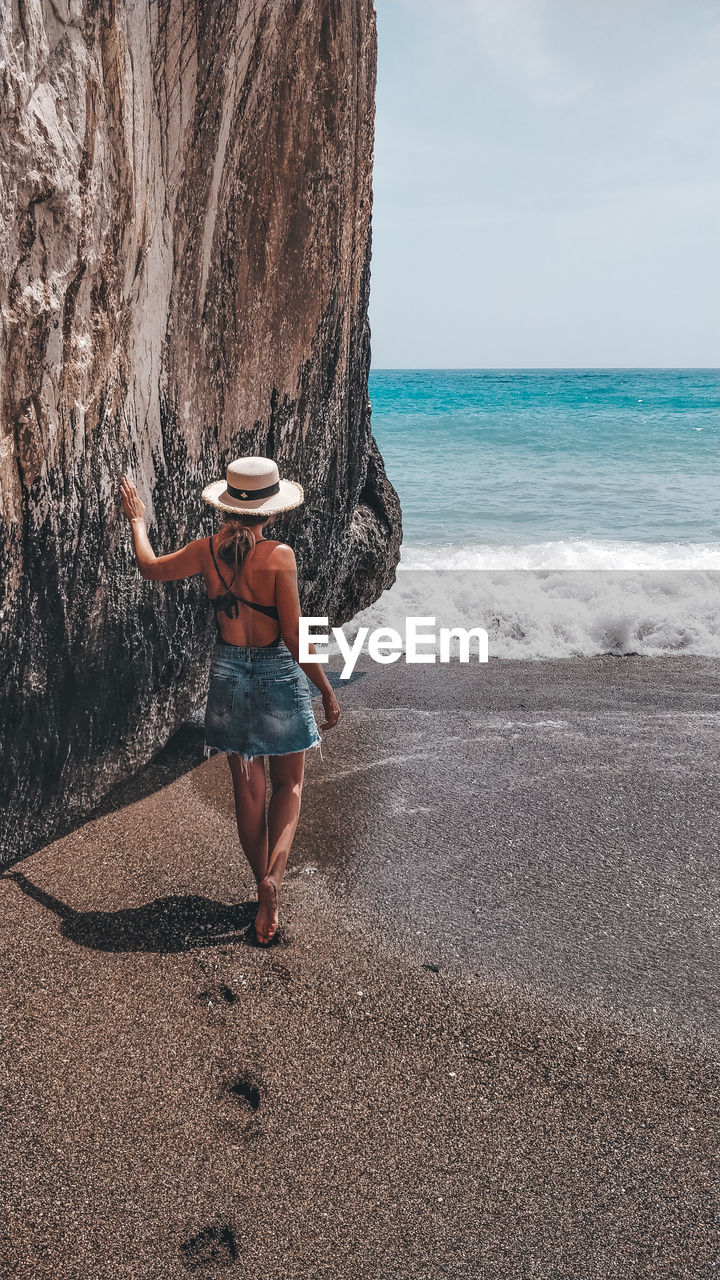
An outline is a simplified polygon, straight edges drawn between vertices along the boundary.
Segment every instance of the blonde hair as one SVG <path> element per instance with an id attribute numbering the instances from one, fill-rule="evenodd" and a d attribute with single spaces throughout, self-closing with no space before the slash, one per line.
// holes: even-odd
<path id="1" fill-rule="evenodd" d="M 215 545 L 219 556 L 224 562 L 233 567 L 235 577 L 238 574 L 246 557 L 256 546 L 256 535 L 253 529 L 260 528 L 268 522 L 270 517 L 266 515 L 226 516 L 215 540 Z"/>

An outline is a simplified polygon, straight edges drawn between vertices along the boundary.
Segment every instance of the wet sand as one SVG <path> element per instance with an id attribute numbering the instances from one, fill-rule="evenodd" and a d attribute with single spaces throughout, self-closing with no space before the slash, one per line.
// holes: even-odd
<path id="1" fill-rule="evenodd" d="M 3 1280 L 170 1280 L 187 1275 L 275 1280 L 591 1280 L 706 1280 L 720 1256 L 717 1201 L 718 1042 L 717 972 L 718 665 L 699 659 L 609 659 L 575 663 L 491 663 L 485 668 L 369 668 L 341 692 L 342 724 L 308 762 L 304 812 L 286 880 L 280 941 L 266 950 L 253 944 L 252 878 L 237 847 L 228 772 L 222 757 L 200 764 L 202 735 L 190 725 L 143 774 L 113 792 L 98 817 L 17 865 L 0 881 L 5 1064 Z"/>

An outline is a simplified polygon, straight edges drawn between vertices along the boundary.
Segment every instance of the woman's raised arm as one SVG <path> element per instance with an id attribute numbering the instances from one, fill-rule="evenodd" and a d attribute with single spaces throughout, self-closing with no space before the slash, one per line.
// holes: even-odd
<path id="1" fill-rule="evenodd" d="M 120 487 L 124 511 L 130 522 L 136 558 L 141 576 L 146 580 L 169 581 L 187 578 L 203 571 L 204 565 L 204 539 L 193 541 L 177 551 L 160 557 L 156 556 L 149 541 L 145 524 L 145 505 L 140 498 L 132 479 L 124 475 Z"/>

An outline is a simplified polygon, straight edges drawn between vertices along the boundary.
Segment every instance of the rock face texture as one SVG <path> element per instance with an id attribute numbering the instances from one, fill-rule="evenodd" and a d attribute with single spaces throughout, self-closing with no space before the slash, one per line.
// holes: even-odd
<path id="1" fill-rule="evenodd" d="M 119 475 L 129 470 L 148 506 L 149 532 L 157 552 L 168 551 L 216 527 L 199 491 L 235 456 L 258 452 L 276 457 L 283 473 L 306 486 L 306 507 L 277 526 L 297 549 L 305 612 L 328 612 L 336 625 L 376 598 L 393 580 L 400 542 L 400 508 L 372 436 L 367 388 L 369 358 L 368 299 L 376 36 L 372 0 L 6 0 L 0 11 L 0 311 L 3 325 L 0 400 L 0 583 L 3 858 L 9 861 L 87 811 L 111 783 L 145 761 L 204 697 L 213 628 L 202 582 L 156 585 L 139 579 L 118 497 Z"/>

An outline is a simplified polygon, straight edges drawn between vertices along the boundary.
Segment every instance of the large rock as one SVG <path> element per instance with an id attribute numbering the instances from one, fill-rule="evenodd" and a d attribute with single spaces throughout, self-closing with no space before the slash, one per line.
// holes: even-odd
<path id="1" fill-rule="evenodd" d="M 139 580 L 118 498 L 119 475 L 129 469 L 148 505 L 151 540 L 163 552 L 213 528 L 213 515 L 199 500 L 200 489 L 235 455 L 265 452 L 306 487 L 306 506 L 279 527 L 296 547 L 304 586 L 303 608 L 341 622 L 378 596 L 393 579 L 400 538 L 399 508 L 371 433 L 367 384 L 371 187 L 376 39 L 372 0 L 83 0 L 9 0 L 2 8 L 0 87 L 2 382 L 1 442 L 2 772 L 5 805 L 4 858 L 15 856 L 87 811 L 112 782 L 145 761 L 204 697 L 213 624 L 201 582 L 159 586 Z"/>

